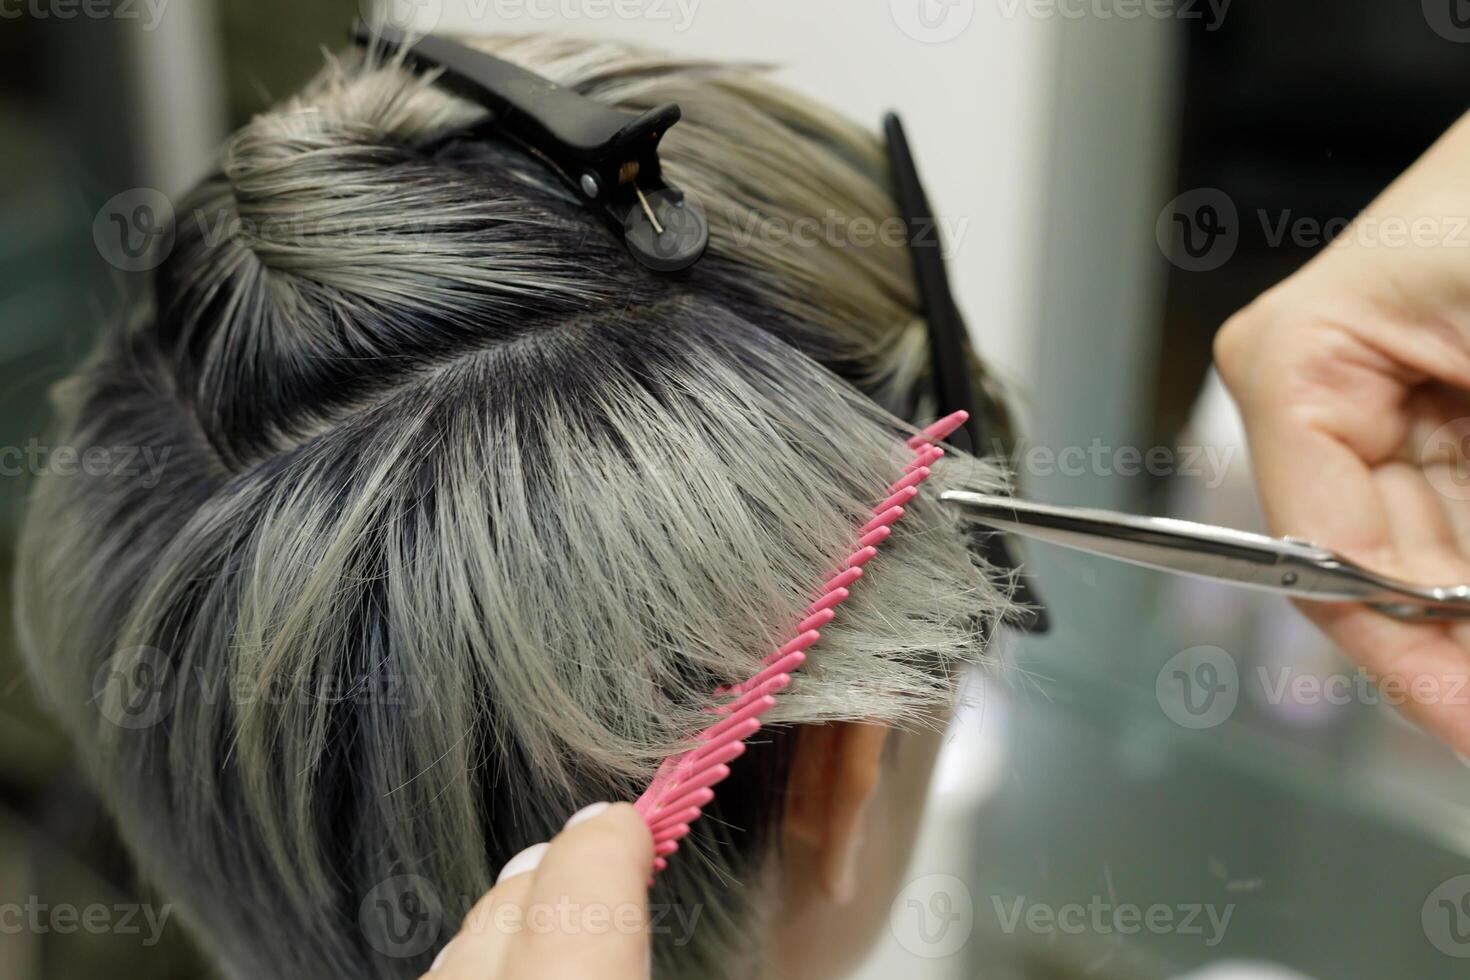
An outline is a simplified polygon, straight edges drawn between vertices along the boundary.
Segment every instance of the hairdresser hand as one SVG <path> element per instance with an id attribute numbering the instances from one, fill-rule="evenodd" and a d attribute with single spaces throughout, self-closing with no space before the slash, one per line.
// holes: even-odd
<path id="1" fill-rule="evenodd" d="M 646 883 L 653 860 L 653 843 L 647 827 L 630 804 L 595 804 L 573 816 L 563 831 L 551 841 L 525 850 L 508 862 L 496 884 L 467 915 L 457 936 L 442 950 L 428 976 L 436 980 L 585 980 L 588 976 L 616 980 L 648 980 L 650 960 Z"/>
<path id="2" fill-rule="evenodd" d="M 1470 583 L 1470 121 L 1467 115 L 1314 260 L 1232 318 L 1216 337 L 1215 356 L 1220 373 L 1242 409 L 1267 520 L 1275 533 L 1300 536 L 1341 552 L 1373 569 L 1426 584 Z M 1394 702 L 1464 755 L 1470 753 L 1470 624 L 1420 625 L 1396 621 L 1360 605 L 1304 603 L 1302 609 L 1363 667 L 1385 700 Z"/>

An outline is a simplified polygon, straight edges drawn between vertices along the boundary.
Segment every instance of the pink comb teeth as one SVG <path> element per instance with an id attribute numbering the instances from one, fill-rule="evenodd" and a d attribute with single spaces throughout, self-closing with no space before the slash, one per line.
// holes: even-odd
<path id="1" fill-rule="evenodd" d="M 791 683 L 791 674 L 807 659 L 804 651 L 820 639 L 820 629 L 833 619 L 853 586 L 863 575 L 863 566 L 874 557 L 922 483 L 931 473 L 930 466 L 945 454 L 935 443 L 942 441 L 967 421 L 968 413 L 960 411 L 939 419 L 906 442 L 915 455 L 903 468 L 903 475 L 886 489 L 884 499 L 874 509 L 875 516 L 858 530 L 857 549 L 843 561 L 838 573 L 823 584 L 816 599 L 807 608 L 793 638 L 766 658 L 764 667 L 748 680 L 722 691 L 733 698 L 713 709 L 723 717 L 694 737 L 695 747 L 664 761 L 647 790 L 634 804 L 653 833 L 655 847 L 654 874 L 662 871 L 707 804 L 714 798 L 714 787 L 729 775 L 729 764 L 744 751 L 745 742 L 762 727 L 759 718 L 775 704 L 774 695 Z"/>

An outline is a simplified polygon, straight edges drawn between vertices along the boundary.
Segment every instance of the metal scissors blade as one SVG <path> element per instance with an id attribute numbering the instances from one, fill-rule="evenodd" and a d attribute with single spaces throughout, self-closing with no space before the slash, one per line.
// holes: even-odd
<path id="1" fill-rule="evenodd" d="M 1042 504 L 1006 496 L 953 490 L 943 492 L 941 500 L 962 509 L 970 519 L 996 529 L 1167 572 L 1201 577 L 1312 601 L 1361 602 L 1400 619 L 1470 618 L 1470 585 L 1424 586 L 1376 574 L 1331 550 L 1298 539 L 1274 537 L 1178 519 L 1133 515 L 1099 509 Z"/>

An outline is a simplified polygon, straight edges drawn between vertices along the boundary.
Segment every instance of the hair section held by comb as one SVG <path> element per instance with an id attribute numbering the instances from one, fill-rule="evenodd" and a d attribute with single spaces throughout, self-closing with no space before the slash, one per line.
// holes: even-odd
<path id="1" fill-rule="evenodd" d="M 746 741 L 762 728 L 760 717 L 776 704 L 775 695 L 789 685 L 792 673 L 806 661 L 806 650 L 820 639 L 820 629 L 832 621 L 853 585 L 863 576 L 863 566 L 871 560 L 930 472 L 930 466 L 945 454 L 937 444 L 965 423 L 969 413 L 958 411 L 935 422 L 907 441 L 915 456 L 905 465 L 902 476 L 887 487 L 883 500 L 874 507 L 874 517 L 858 529 L 857 547 L 845 560 L 836 575 L 823 584 L 789 641 L 766 657 L 763 668 L 747 680 L 718 692 L 731 698 L 710 710 L 722 718 L 693 737 L 694 747 L 664 761 L 650 785 L 634 804 L 653 834 L 655 848 L 654 873 L 662 871 L 708 803 L 714 798 L 714 788 L 730 774 L 729 764 L 744 752 Z"/>

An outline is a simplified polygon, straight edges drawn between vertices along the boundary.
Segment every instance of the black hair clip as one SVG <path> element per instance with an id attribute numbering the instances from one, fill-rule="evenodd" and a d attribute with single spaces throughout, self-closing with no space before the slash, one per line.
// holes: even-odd
<path id="1" fill-rule="evenodd" d="M 662 135 L 681 118 L 678 104 L 666 103 L 638 115 L 605 106 L 520 67 L 470 47 L 431 34 L 415 39 L 386 27 L 357 24 L 353 31 L 354 41 L 367 47 L 376 44 L 404 47 L 406 62 L 421 70 L 442 69 L 441 85 L 491 110 L 495 127 L 552 166 L 566 183 L 624 241 L 631 254 L 644 266 L 663 273 L 687 269 L 703 255 L 708 242 L 708 227 L 704 215 L 679 189 L 664 182 L 657 150 Z"/>
<path id="2" fill-rule="evenodd" d="M 985 452 L 986 422 L 997 418 L 1000 412 L 988 396 L 981 397 L 972 380 L 968 331 L 952 294 L 939 236 L 939 230 L 898 115 L 890 113 L 884 117 L 884 132 L 896 201 L 906 225 L 908 245 L 915 273 L 922 311 L 926 319 L 937 408 L 941 415 L 960 409 L 968 410 L 969 420 L 954 436 L 964 433 L 970 445 L 952 437 L 957 444 L 978 454 Z M 1012 598 L 1030 610 L 1021 626 L 1029 632 L 1045 632 L 1050 624 L 1046 609 L 1027 575 L 1017 572 Z M 997 568 L 1015 571 L 1019 566 L 1004 534 L 984 531 L 978 547 L 988 562 Z"/>

